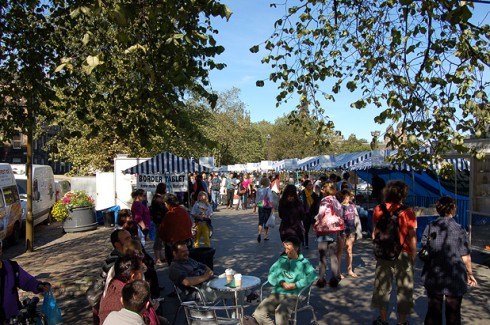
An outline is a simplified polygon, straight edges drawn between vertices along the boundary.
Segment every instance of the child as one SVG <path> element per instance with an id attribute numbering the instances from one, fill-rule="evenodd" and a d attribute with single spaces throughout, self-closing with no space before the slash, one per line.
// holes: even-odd
<path id="1" fill-rule="evenodd" d="M 191 217 L 194 218 L 196 228 L 196 232 L 194 242 L 194 247 L 199 248 L 201 236 L 203 238 L 205 247 L 211 247 L 210 242 L 210 231 L 211 217 L 213 213 L 212 206 L 209 204 L 207 192 L 202 191 L 197 195 L 197 200 L 194 205 L 191 211 Z"/>

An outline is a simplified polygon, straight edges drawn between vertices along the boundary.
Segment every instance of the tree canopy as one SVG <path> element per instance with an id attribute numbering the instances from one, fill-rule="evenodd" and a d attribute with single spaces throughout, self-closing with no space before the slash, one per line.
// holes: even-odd
<path id="1" fill-rule="evenodd" d="M 334 101 L 342 89 L 348 90 L 356 96 L 351 105 L 359 110 L 372 105 L 380 110 L 374 121 L 381 123 L 389 121 L 400 128 L 401 132 L 387 134 L 389 141 L 388 145 L 399 148 L 397 160 L 423 167 L 432 159 L 439 160 L 442 154 L 450 150 L 465 152 L 471 151 L 464 144 L 464 138 L 470 135 L 484 137 L 486 128 L 490 123 L 490 113 L 487 93 L 490 81 L 484 75 L 490 64 L 489 25 L 479 24 L 472 19 L 474 4 L 470 1 L 448 0 L 427 0 L 423 1 L 405 0 L 317 0 L 295 1 L 287 0 L 280 4 L 270 4 L 287 13 L 274 23 L 275 31 L 267 41 L 250 49 L 257 53 L 261 47 L 269 52 L 261 61 L 271 66 L 272 71 L 266 79 L 257 81 L 257 85 L 262 86 L 266 80 L 277 83 L 279 91 L 277 99 L 279 105 L 293 98 L 299 98 L 296 112 L 306 112 L 318 120 L 319 130 L 326 127 L 329 102 Z M 424 146 L 431 146 L 430 152 L 419 149 Z"/>

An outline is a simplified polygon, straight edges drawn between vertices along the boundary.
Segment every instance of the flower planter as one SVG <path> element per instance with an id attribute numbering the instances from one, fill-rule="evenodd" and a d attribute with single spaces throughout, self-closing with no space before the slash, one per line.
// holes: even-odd
<path id="1" fill-rule="evenodd" d="M 63 222 L 63 228 L 65 232 L 69 233 L 87 231 L 91 230 L 95 230 L 97 227 L 96 217 L 94 209 L 91 207 L 81 207 L 79 208 L 74 208 L 68 211 L 70 215 Z"/>

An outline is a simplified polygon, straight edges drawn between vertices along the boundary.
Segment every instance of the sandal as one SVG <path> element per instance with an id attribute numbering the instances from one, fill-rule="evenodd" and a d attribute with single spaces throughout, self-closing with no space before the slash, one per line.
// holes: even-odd
<path id="1" fill-rule="evenodd" d="M 348 273 L 348 276 L 355 278 L 359 277 L 358 276 L 356 273 L 352 272 Z"/>

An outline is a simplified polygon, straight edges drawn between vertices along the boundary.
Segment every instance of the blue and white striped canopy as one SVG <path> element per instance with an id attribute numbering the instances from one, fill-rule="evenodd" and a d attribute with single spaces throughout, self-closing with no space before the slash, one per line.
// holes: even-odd
<path id="1" fill-rule="evenodd" d="M 192 160 L 183 158 L 175 155 L 169 152 L 163 152 L 146 161 L 127 169 L 122 172 L 125 174 L 154 174 L 177 173 L 199 172 L 208 171 L 209 169 L 199 164 Z"/>

